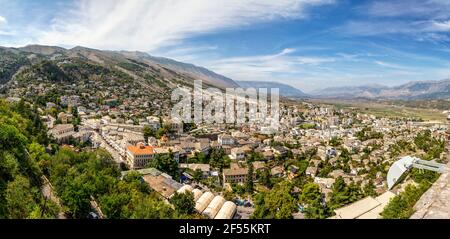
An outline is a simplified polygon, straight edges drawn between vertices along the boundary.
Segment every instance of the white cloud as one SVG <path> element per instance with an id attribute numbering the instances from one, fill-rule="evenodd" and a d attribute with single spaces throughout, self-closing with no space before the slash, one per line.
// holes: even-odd
<path id="1" fill-rule="evenodd" d="M 429 41 L 434 42 L 447 41 L 446 34 L 450 33 L 450 1 L 446 0 L 384 0 L 382 1 L 374 1 L 355 8 L 360 14 L 365 17 L 369 16 L 370 18 L 366 20 L 355 20 L 347 22 L 344 26 L 336 28 L 338 31 L 347 34 L 361 36 L 369 36 L 393 34 L 399 34 L 408 35 L 419 41 Z"/>
<path id="2" fill-rule="evenodd" d="M 42 31 L 38 38 L 39 44 L 58 45 L 80 45 L 104 49 L 153 50 L 176 43 L 190 37 L 225 29 L 248 26 L 256 23 L 288 19 L 299 19 L 307 17 L 306 8 L 320 5 L 333 3 L 334 0 L 220 0 L 213 1 L 209 0 L 132 0 L 128 1 L 114 0 L 80 0 L 71 10 L 63 13 L 54 19 L 49 31 Z"/>
<path id="3" fill-rule="evenodd" d="M 433 21 L 432 24 L 432 29 L 436 30 L 437 31 L 450 31 L 450 20 L 446 20 L 448 21 Z"/>
<path id="4" fill-rule="evenodd" d="M 5 17 L 1 16 L 0 17 L 0 27 L 3 27 L 1 26 L 6 25 L 7 21 Z"/>
<path id="5" fill-rule="evenodd" d="M 449 16 L 450 6 L 450 2 L 446 0 L 384 0 L 382 1 L 375 1 L 370 3 L 366 6 L 363 6 L 369 11 L 363 11 L 368 13 L 373 16 L 384 17 L 401 17 L 405 16 L 408 17 L 412 16 L 417 17 L 431 17 L 435 19 L 440 18 L 445 18 Z"/>
<path id="6" fill-rule="evenodd" d="M 303 74 L 309 71 L 313 72 L 318 71 L 323 71 L 325 64 L 334 62 L 338 59 L 331 57 L 307 56 L 300 56 L 292 54 L 298 52 L 294 49 L 288 48 L 282 50 L 278 53 L 267 55 L 261 55 L 238 57 L 234 57 L 205 62 L 199 62 L 200 65 L 208 65 L 209 68 L 219 73 L 230 77 L 236 80 L 276 81 L 291 80 L 295 78 L 300 74 Z"/>
<path id="7" fill-rule="evenodd" d="M 1 16 L 0 17 L 0 36 L 10 36 L 13 34 L 9 31 L 3 30 L 3 28 L 7 25 L 7 21 L 5 17 Z"/>
<path id="8" fill-rule="evenodd" d="M 213 51 L 218 49 L 218 46 L 208 45 L 200 45 L 196 46 L 190 46 L 179 48 L 172 49 L 174 48 L 172 48 L 168 51 L 164 51 L 165 55 L 169 55 L 180 56 L 188 55 L 205 52 L 209 51 Z"/>
<path id="9" fill-rule="evenodd" d="M 290 54 L 295 52 L 296 50 L 297 49 L 289 48 L 285 48 L 287 49 L 283 49 L 283 51 L 276 56 L 281 56 Z"/>
<path id="10" fill-rule="evenodd" d="M 320 65 L 324 63 L 326 63 L 335 62 L 336 60 L 335 58 L 327 57 L 299 57 L 297 59 L 300 64 L 307 65 L 316 65 L 314 66 Z"/>
<path id="11" fill-rule="evenodd" d="M 238 79 L 252 77 L 252 75 L 256 77 L 262 77 L 266 78 L 272 76 L 273 73 L 288 72 L 292 73 L 297 71 L 296 66 L 295 68 L 296 63 L 293 56 L 288 56 L 295 51 L 292 49 L 283 49 L 280 53 L 269 55 L 263 55 L 240 57 L 235 57 L 222 59 L 214 61 L 209 64 L 211 68 L 223 74 L 232 76 Z"/>
<path id="12" fill-rule="evenodd" d="M 6 31 L 4 31 L 0 30 L 0 36 L 12 36 L 13 34 L 13 33 Z"/>
<path id="13" fill-rule="evenodd" d="M 401 70 L 405 70 L 409 69 L 409 68 L 399 65 L 395 64 L 382 61 L 380 61 L 376 60 L 375 62 L 374 60 L 374 63 L 380 66 L 388 68 L 396 69 Z"/>
<path id="14" fill-rule="evenodd" d="M 162 56 L 174 59 L 179 61 L 186 62 L 194 62 L 205 57 L 208 53 L 215 52 L 219 47 L 215 45 L 184 45 L 180 48 L 171 46 L 162 48 L 155 51 L 150 52 L 150 54 L 158 56 Z"/>
<path id="15" fill-rule="evenodd" d="M 409 34 L 416 33 L 422 31 L 425 27 L 423 26 L 423 22 L 419 24 L 417 23 L 396 20 L 394 21 L 379 21 L 375 22 L 371 21 L 351 21 L 346 24 L 342 27 L 338 28 L 339 31 L 349 34 L 354 35 L 369 36 L 373 36 L 383 34 L 395 34 L 399 33 L 404 34 Z"/>
<path id="16" fill-rule="evenodd" d="M 410 21 L 400 20 L 380 20 L 378 21 L 350 21 L 341 27 L 336 28 L 337 31 L 346 34 L 361 36 L 371 36 L 391 34 L 401 34 L 414 36 L 418 40 L 444 40 L 446 39 L 444 34 L 450 33 L 450 20 L 445 21 L 427 20 Z"/>

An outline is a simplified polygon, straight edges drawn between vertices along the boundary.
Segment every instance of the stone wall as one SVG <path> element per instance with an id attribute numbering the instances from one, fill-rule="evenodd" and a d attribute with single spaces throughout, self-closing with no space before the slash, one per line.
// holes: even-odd
<path id="1" fill-rule="evenodd" d="M 416 212 L 412 215 L 411 219 L 450 219 L 450 171 L 446 170 L 448 171 L 440 176 L 440 177 L 427 192 L 424 193 L 420 199 L 416 204 L 414 208 Z M 450 162 L 447 166 L 447 168 L 450 169 Z"/>

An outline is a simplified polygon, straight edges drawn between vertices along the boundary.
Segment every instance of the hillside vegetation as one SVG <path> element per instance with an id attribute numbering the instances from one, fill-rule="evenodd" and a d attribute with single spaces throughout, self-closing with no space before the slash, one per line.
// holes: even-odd
<path id="1" fill-rule="evenodd" d="M 22 54 L 17 53 L 0 48 L 0 84 L 6 83 L 20 67 L 28 63 L 28 61 L 26 57 Z"/>
<path id="2" fill-rule="evenodd" d="M 36 108 L 22 102 L 11 104 L 0 99 L 0 219 L 55 218 L 62 212 L 69 218 L 87 218 L 92 210 L 90 201 L 95 200 L 98 204 L 106 218 L 131 218 L 148 219 L 171 218 L 188 218 L 192 216 L 183 209 L 174 209 L 164 201 L 142 181 L 139 174 L 129 174 L 122 181 L 119 168 L 106 151 L 102 150 L 76 152 L 72 149 L 67 147 L 59 147 L 47 137 L 46 129 L 39 118 Z M 53 185 L 56 195 L 60 200 L 61 206 L 43 196 L 41 189 L 44 183 L 43 176 L 47 177 Z M 46 149 L 47 144 L 53 146 Z"/>

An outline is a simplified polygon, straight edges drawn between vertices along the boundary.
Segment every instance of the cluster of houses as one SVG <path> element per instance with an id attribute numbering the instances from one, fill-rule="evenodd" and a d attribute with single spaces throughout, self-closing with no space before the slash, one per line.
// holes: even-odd
<path id="1" fill-rule="evenodd" d="M 231 167 L 223 170 L 223 183 L 244 183 L 247 178 L 248 170 L 246 166 L 242 166 L 249 154 L 256 153 L 262 155 L 263 162 L 259 162 L 262 166 L 278 157 L 292 153 L 292 157 L 296 157 L 309 150 L 316 150 L 317 157 L 311 160 L 305 172 L 308 177 L 316 178 L 320 170 L 320 165 L 326 161 L 334 167 L 338 164 L 342 148 L 351 153 L 351 158 L 350 171 L 346 172 L 340 169 L 333 170 L 328 176 L 332 177 L 324 183 L 319 183 L 325 191 L 329 188 L 333 178 L 340 177 L 350 181 L 364 181 L 364 174 L 360 174 L 361 170 L 369 171 L 372 163 L 381 163 L 392 160 L 391 156 L 390 147 L 400 140 L 412 141 L 417 133 L 425 129 L 431 129 L 434 136 L 438 137 L 446 133 L 446 125 L 427 125 L 419 123 L 377 118 L 371 115 L 357 114 L 341 110 L 337 112 L 327 108 L 312 107 L 303 111 L 288 109 L 290 117 L 284 116 L 283 120 L 297 124 L 301 122 L 316 125 L 306 129 L 294 127 L 281 131 L 276 135 L 262 138 L 256 136 L 249 129 L 233 130 L 224 130 L 218 127 L 215 131 L 203 136 L 193 136 L 188 133 L 183 133 L 183 128 L 176 124 L 172 125 L 176 132 L 176 137 L 165 137 L 158 139 L 150 137 L 146 143 L 143 132 L 144 127 L 148 126 L 157 131 L 161 126 L 161 121 L 159 117 L 149 116 L 139 123 L 129 122 L 119 118 L 113 119 L 109 116 L 105 116 L 99 119 L 83 118 L 81 128 L 76 133 L 72 124 L 61 124 L 55 125 L 55 119 L 47 115 L 45 119 L 50 129 L 49 133 L 59 142 L 63 143 L 72 138 L 83 142 L 89 140 L 92 135 L 92 131 L 96 131 L 123 159 L 133 169 L 143 169 L 157 155 L 171 152 L 177 161 L 181 158 L 188 158 L 200 153 L 207 156 L 213 149 L 221 148 L 233 163 Z M 378 132 L 383 133 L 384 138 L 361 141 L 356 135 L 362 128 L 361 126 L 347 127 L 349 123 L 359 122 L 366 127 L 371 127 Z M 269 169 L 272 176 L 288 176 L 290 172 L 285 172 L 284 167 L 272 163 Z M 380 171 L 375 181 L 381 192 L 385 181 Z M 333 138 L 339 138 L 341 142 L 339 147 L 329 146 L 328 142 Z M 375 147 L 367 157 L 363 157 L 365 153 L 363 149 Z M 287 147 L 282 145 L 290 145 L 294 147 Z M 318 182 L 325 181 L 319 178 Z"/>
<path id="2" fill-rule="evenodd" d="M 70 123 L 73 116 L 69 113 L 60 113 L 56 119 L 49 115 L 42 117 L 50 129 L 49 134 L 62 144 L 72 139 L 82 142 L 91 141 L 106 142 L 108 151 L 117 155 L 133 170 L 145 169 L 157 155 L 171 154 L 178 163 L 182 159 L 187 159 L 187 163 L 180 163 L 179 167 L 193 172 L 201 171 L 203 178 L 215 177 L 220 178 L 225 188 L 233 184 L 245 183 L 249 178 L 249 170 L 246 161 L 251 154 L 259 154 L 260 160 L 253 163 L 253 181 L 257 179 L 256 175 L 261 170 L 268 170 L 271 177 L 281 178 L 290 180 L 301 175 L 309 177 L 319 186 L 324 195 L 328 195 L 336 179 L 341 176 L 347 183 L 358 182 L 363 186 L 370 182 L 375 184 L 376 192 L 380 195 L 386 192 L 385 169 L 377 169 L 374 176 L 368 177 L 368 172 L 373 171 L 374 165 L 389 164 L 395 161 L 397 155 L 393 155 L 391 148 L 400 141 L 413 142 L 418 133 L 424 130 L 430 130 L 433 137 L 446 137 L 448 128 L 445 124 L 433 123 L 429 124 L 425 123 L 376 117 L 372 115 L 358 113 L 351 110 L 338 110 L 306 103 L 290 105 L 282 108 L 280 129 L 275 133 L 264 133 L 261 126 L 245 125 L 241 127 L 230 127 L 221 124 L 213 125 L 200 124 L 190 132 L 184 132 L 183 125 L 172 123 L 170 119 L 153 116 L 126 120 L 113 112 L 119 107 L 113 107 L 108 110 L 108 115 L 100 117 L 89 115 L 88 107 L 78 106 L 78 112 L 81 117 L 81 126 L 76 130 Z M 198 154 L 209 155 L 213 149 L 222 149 L 231 161 L 230 167 L 224 168 L 221 173 L 209 164 L 189 164 L 189 158 L 194 157 Z M 160 138 L 144 137 L 144 127 L 149 127 L 156 132 L 163 125 L 171 125 L 171 133 Z M 315 155 L 309 159 L 306 169 L 299 172 L 299 166 L 283 164 L 288 160 L 298 159 L 311 150 Z M 364 128 L 369 128 L 382 136 L 375 138 L 363 139 L 357 136 Z M 350 157 L 345 170 L 341 168 L 341 156 L 344 149 Z M 332 166 L 329 173 L 322 173 L 324 165 Z M 74 104 L 79 99 L 70 97 L 64 101 Z M 339 139 L 335 146 L 331 144 L 332 139 Z M 55 107 L 49 103 L 48 107 Z M 114 105 L 112 101 L 107 104 Z"/>

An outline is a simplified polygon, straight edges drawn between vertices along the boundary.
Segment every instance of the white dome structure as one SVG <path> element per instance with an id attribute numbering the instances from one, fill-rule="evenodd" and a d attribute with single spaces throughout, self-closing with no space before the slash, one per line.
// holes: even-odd
<path id="1" fill-rule="evenodd" d="M 222 196 L 216 196 L 211 202 L 208 206 L 203 212 L 203 214 L 211 219 L 214 219 L 217 214 L 222 207 L 223 205 L 226 201 Z"/>
<path id="2" fill-rule="evenodd" d="M 196 205 L 195 208 L 198 213 L 202 213 L 208 206 L 214 198 L 214 195 L 210 192 L 206 192 L 196 201 Z"/>
<path id="3" fill-rule="evenodd" d="M 193 190 L 192 186 L 188 185 L 186 185 L 182 186 L 178 191 L 177 189 L 177 193 L 183 194 L 187 192 L 192 192 Z"/>
<path id="4" fill-rule="evenodd" d="M 198 200 L 202 195 L 202 191 L 198 189 L 193 189 L 195 190 L 192 190 L 193 195 L 194 193 L 194 202 L 197 202 Z"/>
<path id="5" fill-rule="evenodd" d="M 226 201 L 228 202 L 225 202 L 220 210 L 214 219 L 233 219 L 234 216 L 237 210 L 237 208 L 236 204 L 230 201 Z"/>

